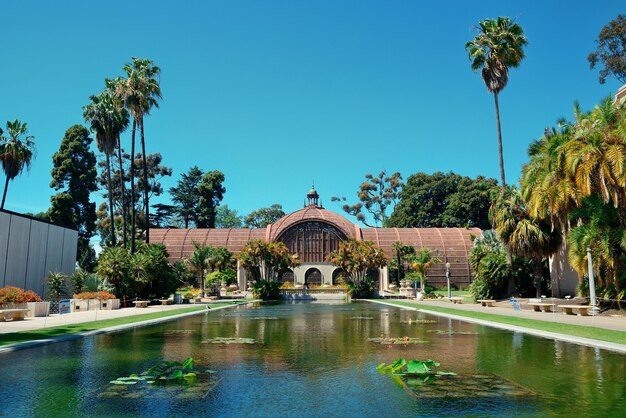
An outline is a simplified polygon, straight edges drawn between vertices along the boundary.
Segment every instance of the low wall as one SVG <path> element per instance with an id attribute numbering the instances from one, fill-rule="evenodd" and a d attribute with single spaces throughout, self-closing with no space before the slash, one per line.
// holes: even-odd
<path id="1" fill-rule="evenodd" d="M 319 289 L 281 289 L 281 295 L 282 299 L 290 301 L 319 300 L 344 300 L 347 295 L 347 291 L 344 289 L 325 289 L 321 288 Z"/>

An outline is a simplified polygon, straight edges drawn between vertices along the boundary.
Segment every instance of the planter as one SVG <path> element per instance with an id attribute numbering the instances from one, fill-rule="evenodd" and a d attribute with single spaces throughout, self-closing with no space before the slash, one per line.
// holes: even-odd
<path id="1" fill-rule="evenodd" d="M 101 302 L 100 310 L 110 310 L 119 309 L 120 307 L 120 299 L 108 299 L 110 300 L 105 300 Z"/>
<path id="2" fill-rule="evenodd" d="M 234 291 L 238 290 L 238 286 L 235 284 L 231 284 L 233 285 L 228 286 L 229 291 Z"/>
<path id="3" fill-rule="evenodd" d="M 397 289 L 397 285 L 393 284 L 389 285 L 389 290 L 391 291 L 395 291 Z"/>
<path id="4" fill-rule="evenodd" d="M 10 303 L 6 304 L 0 305 L 0 309 L 28 309 L 27 304 L 25 303 Z"/>
<path id="5" fill-rule="evenodd" d="M 26 317 L 45 317 L 49 315 L 50 307 L 50 302 L 28 302 L 26 308 L 30 310 L 26 315 Z"/>
<path id="6" fill-rule="evenodd" d="M 420 301 L 424 299 L 424 294 L 421 292 L 417 292 L 416 297 L 415 295 L 415 300 Z"/>

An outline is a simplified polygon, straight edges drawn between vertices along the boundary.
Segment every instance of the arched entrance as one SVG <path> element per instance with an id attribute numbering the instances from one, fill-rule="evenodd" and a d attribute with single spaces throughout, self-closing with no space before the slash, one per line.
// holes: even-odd
<path id="1" fill-rule="evenodd" d="M 332 276 L 332 285 L 337 285 L 346 283 L 345 282 L 344 275 L 344 271 L 340 268 L 338 268 L 333 271 Z"/>
<path id="2" fill-rule="evenodd" d="M 320 270 L 316 268 L 311 268 L 306 271 L 305 276 L 305 284 L 311 286 L 309 285 L 314 285 L 318 286 L 321 285 L 322 281 L 322 275 Z"/>
<path id="3" fill-rule="evenodd" d="M 292 283 L 294 283 L 294 272 L 290 269 L 286 269 L 282 271 L 281 271 L 278 276 L 278 282 L 282 284 L 287 282 Z"/>

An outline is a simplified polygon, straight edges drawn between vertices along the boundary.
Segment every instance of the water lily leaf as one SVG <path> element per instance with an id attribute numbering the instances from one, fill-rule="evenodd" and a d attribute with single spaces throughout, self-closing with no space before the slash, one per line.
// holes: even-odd
<path id="1" fill-rule="evenodd" d="M 133 385 L 137 384 L 137 381 L 127 381 L 119 380 L 120 379 L 108 382 L 111 384 L 118 385 Z"/>
<path id="2" fill-rule="evenodd" d="M 411 374 L 425 374 L 430 372 L 430 369 L 427 362 L 416 360 L 412 360 L 407 363 L 407 372 Z"/>
<path id="3" fill-rule="evenodd" d="M 182 364 L 182 368 L 185 369 L 189 368 L 193 366 L 193 362 L 194 362 L 193 358 L 189 357 L 187 359 L 186 358 Z"/>
<path id="4" fill-rule="evenodd" d="M 457 374 L 458 373 L 442 371 L 436 371 L 437 375 L 444 376 L 456 376 Z"/>

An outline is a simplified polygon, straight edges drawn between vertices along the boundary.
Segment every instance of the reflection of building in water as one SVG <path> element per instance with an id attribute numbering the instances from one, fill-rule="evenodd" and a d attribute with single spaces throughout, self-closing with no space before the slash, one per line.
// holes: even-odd
<path id="1" fill-rule="evenodd" d="M 428 273 L 429 284 L 439 286 L 446 283 L 445 263 L 449 261 L 451 278 L 457 284 L 469 284 L 471 275 L 468 257 L 472 244 L 472 238 L 481 235 L 482 231 L 477 228 L 362 228 L 340 215 L 323 208 L 317 192 L 313 187 L 307 195 L 307 200 L 303 208 L 287 215 L 263 229 L 154 229 L 150 230 L 151 242 L 166 244 L 172 262 L 188 257 L 194 251 L 194 244 L 198 244 L 225 247 L 237 254 L 250 240 L 259 239 L 268 242 L 284 242 L 291 252 L 297 254 L 301 264 L 293 269 L 287 269 L 280 274 L 280 281 L 290 281 L 297 285 L 332 285 L 337 283 L 341 275 L 341 270 L 326 261 L 330 252 L 336 250 L 341 242 L 351 238 L 358 240 L 370 241 L 383 250 L 389 258 L 393 257 L 392 245 L 397 242 L 412 246 L 418 250 L 422 248 L 429 248 L 442 262 L 432 267 Z M 373 272 L 375 280 L 379 282 L 379 289 L 387 289 L 389 283 L 388 270 L 386 266 L 378 271 Z M 247 289 L 247 272 L 240 266 L 238 270 L 238 281 L 240 288 Z"/>

